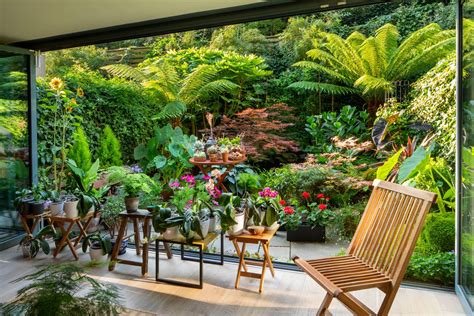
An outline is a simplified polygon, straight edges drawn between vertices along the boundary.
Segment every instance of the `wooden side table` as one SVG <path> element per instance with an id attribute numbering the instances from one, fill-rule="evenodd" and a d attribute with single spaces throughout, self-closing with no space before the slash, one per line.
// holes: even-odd
<path id="1" fill-rule="evenodd" d="M 48 211 L 41 214 L 35 215 L 31 214 L 25 215 L 20 215 L 22 225 L 24 229 L 27 234 L 33 234 L 34 231 L 36 227 L 41 220 L 45 219 L 49 222 L 51 222 L 49 218 L 51 214 L 52 213 Z M 32 220 L 31 228 L 28 222 L 29 220 Z"/>
<path id="2" fill-rule="evenodd" d="M 131 213 L 125 211 L 120 213 L 121 222 L 118 234 L 112 253 L 109 265 L 109 271 L 113 271 L 115 267 L 116 263 L 126 264 L 127 265 L 140 266 L 141 270 L 142 276 L 146 276 L 148 272 L 148 251 L 150 239 L 152 214 L 146 210 L 138 210 L 137 212 Z M 136 250 L 136 254 L 141 257 L 141 261 L 133 261 L 118 258 L 120 247 L 123 240 L 129 239 L 134 236 Z M 134 229 L 134 234 L 132 235 L 124 236 L 129 219 L 132 221 Z M 142 244 L 143 249 L 141 249 L 141 243 L 139 225 L 141 220 L 143 223 L 143 238 L 148 240 Z M 168 258 L 172 258 L 172 254 L 167 242 L 164 245 Z"/>
<path id="3" fill-rule="evenodd" d="M 94 212 L 89 212 L 86 216 L 82 217 L 68 218 L 64 216 L 50 216 L 49 220 L 52 226 L 58 226 L 61 231 L 63 235 L 61 239 L 57 245 L 53 253 L 53 257 L 56 258 L 59 253 L 67 243 L 69 247 L 76 260 L 80 259 L 77 254 L 76 249 L 83 238 L 87 236 L 87 230 L 94 216 Z M 71 239 L 70 240 L 69 236 L 74 226 L 76 226 L 79 228 L 80 232 L 78 236 Z M 82 221 L 86 221 L 84 225 L 82 225 Z M 66 229 L 65 224 L 68 224 Z"/>
<path id="4" fill-rule="evenodd" d="M 233 244 L 239 257 L 239 264 L 235 284 L 235 288 L 238 288 L 240 281 L 240 277 L 246 277 L 260 279 L 259 293 L 263 292 L 263 286 L 266 268 L 268 266 L 273 277 L 275 276 L 274 270 L 269 251 L 270 242 L 280 225 L 278 225 L 270 231 L 266 231 L 261 235 L 253 235 L 245 233 L 240 235 L 232 236 L 228 236 L 229 239 Z M 262 262 L 254 261 L 246 261 L 245 258 L 246 243 L 255 244 L 260 244 L 264 252 L 264 258 Z M 248 272 L 248 265 L 262 266 L 261 273 Z M 243 243 L 241 249 L 238 244 L 239 242 Z"/>

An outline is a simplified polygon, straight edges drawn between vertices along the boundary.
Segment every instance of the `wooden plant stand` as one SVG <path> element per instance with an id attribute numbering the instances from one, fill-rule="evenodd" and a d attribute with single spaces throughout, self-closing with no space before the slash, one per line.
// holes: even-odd
<path id="1" fill-rule="evenodd" d="M 261 235 L 254 235 L 246 233 L 234 236 L 228 236 L 229 240 L 232 242 L 239 257 L 239 262 L 235 285 L 236 290 L 239 287 L 240 277 L 246 277 L 258 279 L 260 280 L 259 292 L 263 292 L 263 287 L 265 272 L 268 264 L 272 277 L 276 276 L 274 270 L 269 251 L 270 242 L 280 226 L 276 225 L 272 230 L 266 231 Z M 256 261 L 246 261 L 245 258 L 246 243 L 255 244 L 260 244 L 264 252 L 264 258 L 262 262 Z M 254 265 L 262 267 L 261 273 L 248 272 L 248 265 Z M 242 248 L 239 247 L 239 242 L 242 242 Z"/>
<path id="2" fill-rule="evenodd" d="M 142 276 L 146 276 L 148 273 L 148 253 L 151 231 L 151 224 L 152 214 L 146 210 L 138 210 L 137 212 L 131 213 L 125 211 L 120 213 L 121 222 L 118 234 L 112 253 L 109 265 L 109 271 L 113 271 L 115 267 L 116 263 L 141 267 Z M 123 240 L 129 239 L 134 236 L 137 257 L 141 255 L 141 261 L 133 261 L 118 258 L 120 247 Z M 132 235 L 125 236 L 126 228 L 130 219 L 132 221 L 134 229 L 134 234 Z M 139 225 L 141 220 L 143 223 L 143 238 L 147 240 L 143 244 L 143 249 L 141 249 L 141 243 Z M 165 242 L 165 248 L 168 258 L 172 258 L 172 254 L 168 244 Z"/>
<path id="3" fill-rule="evenodd" d="M 52 214 L 48 211 L 41 214 L 36 215 L 30 214 L 26 215 L 22 215 L 20 216 L 22 225 L 26 233 L 30 235 L 33 234 L 34 231 L 37 225 L 44 219 L 46 219 L 49 223 L 50 221 L 50 215 Z M 31 228 L 30 226 L 28 222 L 28 221 L 32 220 Z"/>
<path id="4" fill-rule="evenodd" d="M 246 156 L 243 159 L 235 161 L 230 161 L 224 162 L 221 160 L 214 162 L 209 161 L 211 160 L 199 161 L 195 161 L 194 158 L 190 158 L 189 161 L 193 165 L 198 167 L 203 175 L 207 175 L 211 171 L 213 166 L 226 166 L 226 171 L 219 176 L 217 186 L 225 192 L 228 192 L 228 190 L 223 183 L 225 179 L 231 170 L 238 164 L 242 163 L 246 161 Z"/>
<path id="5" fill-rule="evenodd" d="M 67 245 L 68 245 L 72 253 L 76 260 L 80 259 L 79 258 L 76 249 L 79 245 L 82 239 L 87 236 L 87 230 L 94 216 L 94 212 L 89 212 L 86 216 L 82 217 L 68 218 L 64 216 L 50 216 L 49 219 L 50 222 L 53 227 L 57 226 L 61 231 L 63 236 L 57 245 L 53 253 L 53 257 L 56 258 L 60 251 Z M 69 236 L 74 226 L 76 226 L 79 228 L 80 232 L 79 236 L 70 239 Z M 82 225 L 82 221 L 86 221 L 84 225 Z M 64 227 L 67 222 L 67 228 Z"/>

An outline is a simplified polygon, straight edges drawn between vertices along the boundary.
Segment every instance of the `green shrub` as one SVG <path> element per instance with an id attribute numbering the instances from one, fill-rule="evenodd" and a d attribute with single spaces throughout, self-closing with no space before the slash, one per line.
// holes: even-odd
<path id="1" fill-rule="evenodd" d="M 334 210 L 335 214 L 335 218 L 331 225 L 335 234 L 336 234 L 336 238 L 344 240 L 351 240 L 356 230 L 366 206 L 367 201 L 361 201 L 361 202 L 338 208 Z"/>
<path id="2" fill-rule="evenodd" d="M 83 129 L 80 127 L 73 133 L 73 143 L 71 148 L 68 153 L 68 158 L 73 160 L 76 162 L 77 166 L 84 170 L 89 170 L 92 164 L 92 158 L 88 142 L 87 137 Z"/>
<path id="3" fill-rule="evenodd" d="M 444 213 L 429 213 L 422 232 L 417 244 L 417 251 L 426 254 L 432 254 L 440 252 L 446 252 L 454 250 L 455 244 L 455 216 L 454 212 L 448 212 Z"/>
<path id="4" fill-rule="evenodd" d="M 292 169 L 290 165 L 285 165 L 285 166 L 278 168 L 271 169 L 260 174 L 262 182 L 262 187 L 269 187 L 273 189 L 278 191 L 283 198 L 288 199 L 292 198 L 296 198 L 297 184 L 297 173 Z"/>
<path id="5" fill-rule="evenodd" d="M 100 141 L 99 147 L 97 151 L 101 164 L 103 168 L 107 168 L 111 166 L 117 166 L 122 165 L 121 159 L 122 155 L 120 149 L 120 143 L 114 134 L 110 126 L 106 125 L 101 136 Z"/>
<path id="6" fill-rule="evenodd" d="M 424 255 L 416 252 L 412 255 L 405 277 L 407 278 L 425 282 L 436 283 L 444 285 L 450 285 L 454 284 L 455 268 L 455 256 L 453 252 L 445 252 L 429 255 Z"/>

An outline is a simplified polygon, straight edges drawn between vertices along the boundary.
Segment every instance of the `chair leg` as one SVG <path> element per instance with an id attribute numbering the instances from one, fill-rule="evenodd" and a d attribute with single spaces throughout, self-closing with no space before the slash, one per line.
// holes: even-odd
<path id="1" fill-rule="evenodd" d="M 386 295 L 381 305 L 377 314 L 378 315 L 386 316 L 389 312 L 396 295 L 398 288 L 398 287 L 394 288 L 393 288 L 386 292 Z"/>
<path id="2" fill-rule="evenodd" d="M 354 315 L 361 316 L 375 316 L 376 314 L 369 308 L 352 295 L 348 293 L 340 293 L 337 297 L 346 307 L 354 313 Z"/>
<path id="3" fill-rule="evenodd" d="M 333 297 L 331 294 L 327 293 L 319 309 L 316 314 L 318 316 L 322 316 L 327 315 L 329 306 L 332 301 Z"/>

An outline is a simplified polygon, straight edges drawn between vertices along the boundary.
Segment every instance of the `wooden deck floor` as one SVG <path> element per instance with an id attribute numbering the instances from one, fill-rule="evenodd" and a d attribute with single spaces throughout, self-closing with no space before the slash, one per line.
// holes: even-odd
<path id="1" fill-rule="evenodd" d="M 108 272 L 107 268 L 93 268 L 89 273 L 104 281 L 111 282 L 119 287 L 126 306 L 133 309 L 157 315 L 265 315 L 314 315 L 325 293 L 314 281 L 302 273 L 277 270 L 275 279 L 267 272 L 263 294 L 258 294 L 258 280 L 242 279 L 238 290 L 233 288 L 237 266 L 228 262 L 224 266 L 204 265 L 204 290 L 192 289 L 156 283 L 154 279 L 154 253 L 150 253 L 150 274 L 148 278 L 141 278 L 139 267 L 124 266 L 119 264 L 114 272 Z M 404 287 L 400 289 L 390 315 L 464 315 L 462 307 L 454 293 L 441 291 L 418 289 Z M 21 254 L 16 247 L 0 252 L 0 302 L 5 302 L 13 297 L 21 284 L 9 284 L 12 280 L 35 270 L 34 266 L 73 259 L 66 251 L 60 258 L 55 260 L 41 253 L 32 261 L 21 258 Z M 164 255 L 160 255 L 160 269 L 164 277 L 179 275 L 180 277 L 197 279 L 198 265 L 193 262 L 183 262 L 177 257 L 167 261 Z M 373 308 L 378 307 L 383 297 L 377 290 L 359 292 L 354 294 Z M 348 311 L 338 301 L 334 301 L 330 309 L 333 315 L 349 315 Z M 88 262 L 90 257 L 86 254 L 81 254 L 80 262 Z M 126 257 L 134 257 L 128 253 Z"/>

